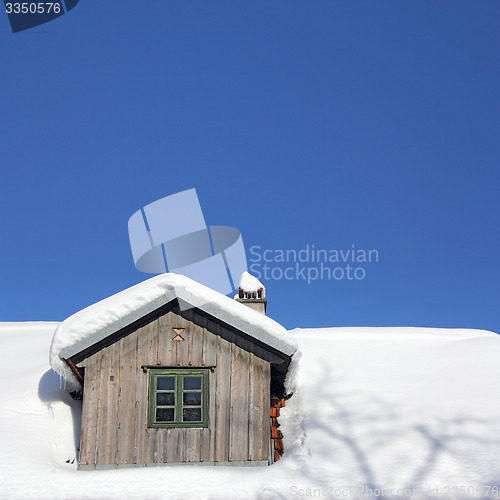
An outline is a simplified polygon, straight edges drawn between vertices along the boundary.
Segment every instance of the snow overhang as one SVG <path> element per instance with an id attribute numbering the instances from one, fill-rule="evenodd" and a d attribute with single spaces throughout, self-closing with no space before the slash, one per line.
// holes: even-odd
<path id="1" fill-rule="evenodd" d="M 59 364 L 53 358 L 67 359 L 95 345 L 117 332 L 172 302 L 177 300 L 182 311 L 194 307 L 217 319 L 261 343 L 266 345 L 288 357 L 292 356 L 297 350 L 296 343 L 283 327 L 270 318 L 210 289 L 183 276 L 168 273 L 152 278 L 101 301 L 75 314 L 63 322 L 55 333 L 51 353 L 51 362 L 54 369 L 59 372 Z"/>

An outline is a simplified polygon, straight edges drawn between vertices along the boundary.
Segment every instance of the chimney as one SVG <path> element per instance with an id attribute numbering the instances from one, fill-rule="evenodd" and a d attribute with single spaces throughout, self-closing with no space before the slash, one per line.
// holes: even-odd
<path id="1" fill-rule="evenodd" d="M 239 286 L 238 295 L 235 300 L 263 314 L 266 314 L 267 305 L 267 301 L 265 298 L 265 288 L 259 280 L 245 271 L 241 276 Z"/>

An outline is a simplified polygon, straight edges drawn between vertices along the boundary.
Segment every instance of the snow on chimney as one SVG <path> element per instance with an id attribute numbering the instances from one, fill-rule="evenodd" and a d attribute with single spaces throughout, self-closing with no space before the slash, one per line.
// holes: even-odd
<path id="1" fill-rule="evenodd" d="M 267 303 L 265 299 L 266 292 L 265 288 L 257 278 L 245 271 L 242 274 L 240 278 L 238 296 L 235 297 L 235 300 L 255 310 L 264 314 L 266 313 Z"/>

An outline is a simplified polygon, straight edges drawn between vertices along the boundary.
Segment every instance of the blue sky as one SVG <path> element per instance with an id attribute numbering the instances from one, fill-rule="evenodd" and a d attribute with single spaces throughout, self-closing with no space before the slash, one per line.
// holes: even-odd
<path id="1" fill-rule="evenodd" d="M 83 0 L 69 13 L 46 25 L 16 34 L 10 33 L 6 15 L 0 15 L 1 71 L 0 86 L 1 207 L 0 321 L 60 320 L 90 304 L 149 277 L 133 267 L 126 222 L 135 211 L 152 201 L 188 188 L 196 188 L 208 224 L 237 226 L 247 248 L 298 250 L 314 244 L 317 249 L 377 249 L 380 261 L 367 265 L 364 280 L 267 280 L 269 314 L 287 327 L 326 326 L 423 326 L 482 328 L 500 332 L 499 196 L 500 178 L 500 3 L 496 1 L 468 2 L 328 1 L 164 1 L 148 2 Z"/>

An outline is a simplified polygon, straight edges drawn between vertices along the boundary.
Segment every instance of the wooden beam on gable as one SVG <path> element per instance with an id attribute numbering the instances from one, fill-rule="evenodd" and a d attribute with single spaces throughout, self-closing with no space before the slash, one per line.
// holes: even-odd
<path id="1" fill-rule="evenodd" d="M 66 363 L 75 375 L 78 380 L 83 387 L 83 381 L 84 381 L 82 376 L 76 367 L 70 359 L 67 359 L 63 358 Z"/>

